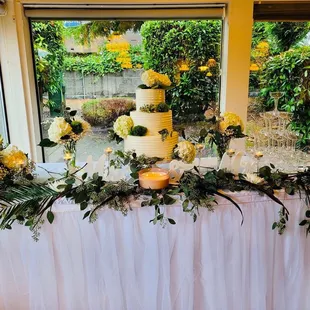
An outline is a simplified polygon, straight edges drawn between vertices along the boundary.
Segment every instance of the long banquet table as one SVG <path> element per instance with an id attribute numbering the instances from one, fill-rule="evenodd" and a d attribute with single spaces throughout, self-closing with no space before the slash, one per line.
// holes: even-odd
<path id="1" fill-rule="evenodd" d="M 253 192 L 229 193 L 240 205 L 244 214 L 244 225 L 240 226 L 241 219 L 239 211 L 224 199 L 218 199 L 219 204 L 213 213 L 202 208 L 196 224 L 188 214 L 183 213 L 180 202 L 165 208 L 166 214 L 178 223 L 164 227 L 148 223 L 154 216 L 154 209 L 150 207 L 141 208 L 139 200 L 131 202 L 133 210 L 125 217 L 120 213 L 104 207 L 99 213 L 97 221 L 92 223 L 82 219 L 83 215 L 78 206 L 67 201 L 58 201 L 54 206 L 55 220 L 52 225 L 46 222 L 42 227 L 39 242 L 34 242 L 28 229 L 17 224 L 9 231 L 0 231 L 0 309 L 17 310 L 30 309 L 63 310 L 98 309 L 117 310 L 301 310 L 310 310 L 310 238 L 306 238 L 304 229 L 298 225 L 304 214 L 306 204 L 297 196 L 288 196 L 280 191 L 279 197 L 291 213 L 287 229 L 282 236 L 271 230 L 272 223 L 278 219 L 279 206 L 268 198 Z"/>

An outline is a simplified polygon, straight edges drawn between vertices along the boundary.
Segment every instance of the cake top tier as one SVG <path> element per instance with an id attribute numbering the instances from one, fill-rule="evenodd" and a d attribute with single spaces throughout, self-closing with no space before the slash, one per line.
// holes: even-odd
<path id="1" fill-rule="evenodd" d="M 143 107 L 147 105 L 154 105 L 156 106 L 161 103 L 165 102 L 165 90 L 163 89 L 137 89 L 136 94 L 136 110 L 139 111 Z"/>

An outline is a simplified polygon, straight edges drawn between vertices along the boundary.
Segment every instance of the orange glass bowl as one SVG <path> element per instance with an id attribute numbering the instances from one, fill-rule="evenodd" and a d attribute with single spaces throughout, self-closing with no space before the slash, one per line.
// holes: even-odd
<path id="1" fill-rule="evenodd" d="M 160 168 L 149 168 L 139 171 L 139 183 L 142 188 L 149 189 L 157 190 L 165 188 L 169 185 L 169 181 L 170 177 L 168 171 Z"/>

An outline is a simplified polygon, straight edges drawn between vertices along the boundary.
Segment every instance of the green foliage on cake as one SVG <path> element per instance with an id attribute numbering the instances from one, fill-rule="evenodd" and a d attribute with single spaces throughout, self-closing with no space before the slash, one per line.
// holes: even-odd
<path id="1" fill-rule="evenodd" d="M 165 103 L 162 103 L 158 104 L 156 108 L 156 112 L 168 112 L 169 110 L 169 106 Z"/>
<path id="2" fill-rule="evenodd" d="M 140 109 L 141 112 L 151 113 L 155 113 L 156 111 L 156 105 L 152 104 L 147 104 L 143 106 Z"/>
<path id="3" fill-rule="evenodd" d="M 169 135 L 169 131 L 165 128 L 166 129 L 162 129 L 162 130 L 158 132 L 161 136 L 162 141 L 164 142 L 167 138 Z M 172 136 L 172 131 L 171 134 Z"/>
<path id="4" fill-rule="evenodd" d="M 139 126 L 134 126 L 131 130 L 130 135 L 135 136 L 145 136 L 147 132 L 147 128 L 143 126 L 137 125 Z"/>
<path id="5" fill-rule="evenodd" d="M 140 110 L 142 112 L 150 113 L 154 113 L 158 112 L 159 113 L 168 112 L 170 110 L 168 105 L 165 103 L 161 103 L 157 105 L 152 104 L 148 104 L 141 107 Z"/>

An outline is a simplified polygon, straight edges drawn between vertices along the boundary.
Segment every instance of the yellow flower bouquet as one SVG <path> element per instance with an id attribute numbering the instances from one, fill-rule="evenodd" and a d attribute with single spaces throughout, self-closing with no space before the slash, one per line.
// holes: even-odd
<path id="1" fill-rule="evenodd" d="M 11 145 L 4 146 L 2 137 L 0 135 L 0 188 L 13 182 L 24 180 L 32 180 L 33 178 L 32 173 L 35 166 L 33 162 L 29 159 L 27 154 L 26 154 L 20 150 L 15 146 Z"/>
<path id="2" fill-rule="evenodd" d="M 220 115 L 218 109 L 214 108 L 210 108 L 204 113 L 206 120 L 208 123 L 208 129 L 202 129 L 200 133 L 199 142 L 201 143 L 205 142 L 210 144 L 211 146 L 216 145 L 218 156 L 220 160 L 225 153 L 229 146 L 231 139 L 238 138 L 242 138 L 246 136 L 243 132 L 244 132 L 244 125 L 242 120 L 237 114 L 230 112 L 226 112 Z"/>
<path id="3" fill-rule="evenodd" d="M 54 147 L 58 145 L 64 145 L 64 158 L 69 166 L 76 167 L 76 143 L 81 139 L 91 132 L 91 128 L 90 124 L 79 117 L 76 117 L 76 111 L 71 111 L 68 109 L 64 117 L 55 117 L 48 130 L 48 138 L 43 139 L 38 146 L 47 147 Z"/>

